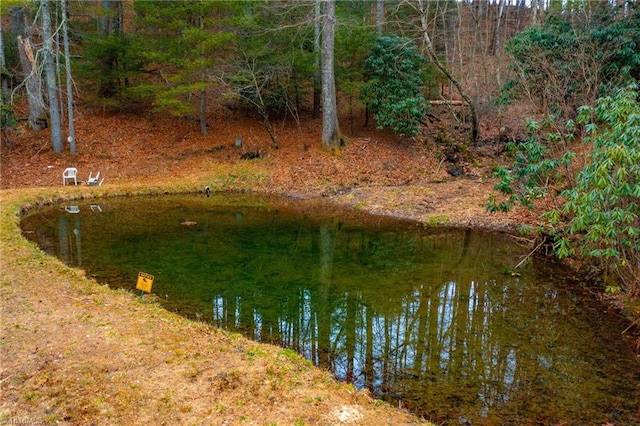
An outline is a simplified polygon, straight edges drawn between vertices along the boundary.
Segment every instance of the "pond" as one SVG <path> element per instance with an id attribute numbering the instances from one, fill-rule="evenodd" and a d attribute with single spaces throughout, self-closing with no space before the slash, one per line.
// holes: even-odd
<path id="1" fill-rule="evenodd" d="M 134 291 L 139 271 L 154 275 L 152 291 L 167 310 L 266 342 L 296 350 L 315 364 L 330 370 L 338 377 L 437 423 L 487 425 L 530 424 L 638 424 L 639 364 L 621 334 L 625 326 L 587 295 L 568 270 L 544 257 L 533 256 L 514 269 L 529 253 L 529 246 L 511 236 L 481 230 L 436 228 L 323 204 L 245 194 L 213 194 L 210 198 L 192 195 L 118 198 L 91 200 L 32 211 L 21 222 L 24 236 L 70 265 L 82 267 L 100 283 Z"/>

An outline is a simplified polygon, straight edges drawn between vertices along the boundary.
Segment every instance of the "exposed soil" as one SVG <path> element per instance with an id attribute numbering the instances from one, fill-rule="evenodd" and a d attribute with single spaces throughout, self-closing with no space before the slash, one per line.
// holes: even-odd
<path id="1" fill-rule="evenodd" d="M 0 422 L 81 425 L 150 424 L 300 424 L 419 424 L 420 419 L 373 399 L 367 393 L 334 381 L 328 372 L 321 371 L 286 350 L 258 343 L 169 314 L 149 299 L 142 301 L 129 292 L 114 292 L 85 277 L 83 271 L 71 269 L 46 256 L 19 235 L 17 212 L 24 206 L 67 198 L 169 191 L 200 191 L 204 188 L 266 191 L 304 198 L 323 197 L 329 201 L 376 213 L 414 219 L 427 223 L 507 229 L 534 220 L 521 210 L 508 216 L 486 214 L 484 207 L 494 183 L 488 176 L 500 144 L 484 144 L 467 152 L 454 145 L 438 142 L 438 128 L 418 140 L 405 139 L 370 128 L 343 129 L 351 141 L 337 156 L 319 149 L 321 121 L 307 119 L 300 125 L 276 124 L 279 148 L 275 150 L 262 126 L 237 111 L 221 119 L 212 116 L 208 137 L 200 136 L 197 123 L 179 119 L 85 111 L 76 115 L 77 154 L 54 154 L 50 147 L 50 133 L 33 134 L 22 128 L 2 142 L 1 186 L 2 290 L 2 329 L 0 382 L 3 390 Z M 105 179 L 102 186 L 63 187 L 61 175 L 64 167 L 78 167 L 82 180 L 98 170 Z M 242 138 L 242 147 L 233 146 L 238 135 Z"/>
<path id="2" fill-rule="evenodd" d="M 475 147 L 468 147 L 463 135 L 442 137 L 454 127 L 440 120 L 420 138 L 403 138 L 384 131 L 349 123 L 347 116 L 342 119 L 344 131 L 350 142 L 336 155 L 323 151 L 320 146 L 321 120 L 307 118 L 300 124 L 275 122 L 279 149 L 274 148 L 264 128 L 258 121 L 242 112 L 225 109 L 210 118 L 208 136 L 200 136 L 198 122 L 170 117 L 89 111 L 76 113 L 77 154 L 69 154 L 65 144 L 65 153 L 56 154 L 52 151 L 49 131 L 32 134 L 23 127 L 2 143 L 2 166 L 0 172 L 0 189 L 62 186 L 61 173 L 65 167 L 77 167 L 82 180 L 99 170 L 107 185 L 171 181 L 204 182 L 219 189 L 247 185 L 240 179 L 252 173 L 261 176 L 249 183 L 252 190 L 282 193 L 304 198 L 320 196 L 373 212 L 441 223 L 499 228 L 534 220 L 528 211 L 518 211 L 508 215 L 489 215 L 483 207 L 494 187 L 490 168 L 500 161 L 499 155 L 504 145 L 497 136 L 487 137 Z M 242 138 L 242 146 L 238 148 L 233 143 Z"/>

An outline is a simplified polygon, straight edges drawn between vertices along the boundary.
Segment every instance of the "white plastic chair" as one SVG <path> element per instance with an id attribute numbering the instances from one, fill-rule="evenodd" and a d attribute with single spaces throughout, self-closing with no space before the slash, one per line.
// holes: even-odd
<path id="1" fill-rule="evenodd" d="M 100 181 L 98 181 L 100 174 L 100 172 L 96 172 L 98 173 L 94 176 L 92 176 L 92 172 L 90 172 L 87 182 L 87 185 L 97 185 L 97 186 L 101 185 L 104 180 L 104 178 Z"/>
<path id="2" fill-rule="evenodd" d="M 66 185 L 67 180 L 73 180 L 74 184 L 77 185 L 77 174 L 78 172 L 77 168 L 70 167 L 72 168 L 67 168 L 63 171 L 62 178 L 63 182 L 63 186 Z"/>

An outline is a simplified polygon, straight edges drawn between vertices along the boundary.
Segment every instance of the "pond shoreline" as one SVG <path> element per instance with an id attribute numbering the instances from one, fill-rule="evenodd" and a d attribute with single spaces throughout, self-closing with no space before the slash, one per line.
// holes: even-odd
<path id="1" fill-rule="evenodd" d="M 616 335 L 626 327 L 611 316 L 596 315 L 603 307 L 581 291 L 574 275 L 551 257 L 530 254 L 528 247 L 509 234 L 484 229 L 423 226 L 417 222 L 376 215 L 315 199 L 304 200 L 253 193 L 211 193 L 210 197 L 194 194 L 77 200 L 41 209 L 20 222 L 27 238 L 68 265 L 81 267 L 102 284 L 130 291 L 139 270 L 154 274 L 153 297 L 167 310 L 297 352 L 360 389 L 365 388 L 394 405 L 403 400 L 411 411 L 439 423 L 463 415 L 477 423 L 491 425 L 511 422 L 515 419 L 591 420 L 620 406 L 637 380 L 630 353 Z M 516 364 L 511 382 L 528 383 L 518 392 L 511 391 L 499 373 Z M 592 390 L 578 405 L 574 378 Z M 495 400 L 512 400 L 509 406 L 497 408 Z M 557 388 L 558 395 L 552 398 L 544 387 Z M 624 404 L 625 419 L 634 411 Z M 527 382 L 529 377 L 544 377 L 543 381 Z M 406 329 L 400 337 L 390 330 Z M 609 367 L 595 360 L 610 359 Z M 538 363 L 540 359 L 550 360 L 551 366 Z M 487 405 L 482 412 L 476 404 Z M 570 311 L 573 321 L 565 321 Z M 439 369 L 432 361 L 439 358 Z"/>
<path id="2" fill-rule="evenodd" d="M 262 424 L 326 423 L 331 424 L 428 424 L 423 420 L 373 399 L 368 393 L 337 382 L 328 373 L 310 366 L 307 361 L 275 347 L 256 343 L 202 324 L 191 322 L 165 311 L 156 304 L 141 301 L 130 292 L 113 291 L 86 277 L 81 270 L 70 268 L 48 256 L 22 238 L 18 225 L 20 215 L 35 206 L 68 200 L 85 198 L 198 192 L 204 185 L 199 181 L 166 185 L 121 184 L 101 187 L 15 189 L 0 191 L 3 269 L 1 274 L 3 323 L 2 368 L 0 376 L 4 398 L 0 420 L 34 419 L 44 423 L 71 424 L 85 423 L 102 424 L 181 424 L 191 422 Z M 447 214 L 446 206 L 437 206 L 439 190 L 423 185 L 401 187 L 376 187 L 334 191 L 330 194 L 283 192 L 290 197 L 319 198 L 372 213 L 419 221 L 430 226 L 443 225 L 461 227 L 475 226 L 488 229 L 516 232 L 520 222 L 506 217 L 490 217 L 477 198 L 468 205 L 458 201 Z M 476 182 L 466 189 L 453 181 L 443 183 L 469 199 L 469 194 L 485 194 L 490 182 Z M 252 191 L 251 185 L 237 185 L 217 189 Z M 395 200 L 390 208 L 383 198 Z M 255 192 L 278 193 L 271 189 Z"/>
<path id="3" fill-rule="evenodd" d="M 4 400 L 0 419 L 5 422 L 32 421 L 44 424 L 183 424 L 192 422 L 215 424 L 286 424 L 319 422 L 337 424 L 359 422 L 370 424 L 426 424 L 414 416 L 375 400 L 367 393 L 335 381 L 329 373 L 312 367 L 306 360 L 274 346 L 256 343 L 234 334 L 221 331 L 207 325 L 192 322 L 166 311 L 151 301 L 142 301 L 131 292 L 113 291 L 86 277 L 81 270 L 67 267 L 22 238 L 18 225 L 20 214 L 35 206 L 80 198 L 192 192 L 187 188 L 151 188 L 124 185 L 117 188 L 41 188 L 0 192 L 3 267 L 1 272 L 3 332 L 1 383 Z"/>
<path id="4" fill-rule="evenodd" d="M 418 424 L 424 421 L 370 397 L 366 391 L 356 391 L 352 386 L 336 382 L 328 373 L 310 366 L 302 358 L 285 353 L 279 348 L 256 343 L 173 315 L 154 304 L 142 303 L 132 293 L 113 291 L 84 276 L 84 271 L 68 267 L 48 256 L 22 238 L 18 224 L 20 216 L 37 206 L 75 199 L 194 192 L 201 186 L 175 185 L 168 187 L 122 184 L 104 187 L 40 188 L 5 190 L 0 192 L 3 268 L 0 276 L 3 290 L 3 333 L 1 382 L 4 398 L 2 421 L 32 420 L 47 423 L 142 424 L 157 423 L 160 415 L 166 424 L 176 424 L 191 420 L 234 423 L 243 418 L 250 424 L 263 424 L 267 419 L 277 423 L 292 424 L 297 421 L 339 424 Z M 221 395 L 209 397 L 210 389 L 197 389 L 193 381 L 214 384 Z M 186 353 L 204 353 L 203 359 L 193 360 Z M 166 329 L 148 328 L 147 323 L 168 325 Z M 112 365 L 107 354 L 118 357 L 118 365 Z M 212 364 L 212 359 L 227 365 L 222 368 Z M 211 345 L 223 348 L 212 354 Z"/>

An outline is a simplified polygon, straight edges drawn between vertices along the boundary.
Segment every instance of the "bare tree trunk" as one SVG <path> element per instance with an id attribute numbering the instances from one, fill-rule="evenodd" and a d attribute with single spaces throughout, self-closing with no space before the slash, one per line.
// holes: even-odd
<path id="1" fill-rule="evenodd" d="M 29 37 L 17 36 L 18 48 L 21 65 L 24 77 L 24 81 L 27 95 L 29 110 L 29 124 L 32 129 L 39 131 L 47 127 L 45 121 L 41 120 L 45 113 L 45 107 L 40 77 Z"/>
<path id="2" fill-rule="evenodd" d="M 498 12 L 497 16 L 495 29 L 492 41 L 490 55 L 496 55 L 496 52 L 500 47 L 501 26 L 503 18 L 505 5 L 505 0 L 499 0 L 498 8 Z"/>
<path id="3" fill-rule="evenodd" d="M 521 30 L 522 26 L 522 20 L 523 16 L 526 12 L 526 0 L 517 0 L 517 4 L 516 15 L 517 13 L 516 26 L 515 31 L 518 32 Z"/>
<path id="4" fill-rule="evenodd" d="M 52 47 L 51 24 L 51 19 L 48 0 L 41 0 L 42 27 L 44 47 L 43 51 L 44 57 L 44 66 L 46 77 L 46 83 L 49 101 L 49 112 L 51 133 L 51 137 L 53 149 L 56 153 L 62 152 L 63 148 L 61 133 L 61 128 L 59 108 L 57 94 L 56 80 L 53 56 Z"/>
<path id="5" fill-rule="evenodd" d="M 265 129 L 269 135 L 272 143 L 272 145 L 275 149 L 279 149 L 279 143 L 276 136 L 275 132 L 267 114 L 266 115 L 266 111 L 263 115 L 263 125 Z"/>
<path id="6" fill-rule="evenodd" d="M 61 44 L 60 41 L 60 31 L 54 31 L 52 41 L 55 40 L 55 54 L 53 55 L 55 63 L 56 86 L 58 94 L 57 97 L 59 100 L 59 109 L 61 124 L 64 120 L 64 115 L 65 113 L 64 108 L 62 105 L 63 91 L 62 86 L 61 60 L 60 49 Z M 55 29 L 59 27 L 59 18 L 58 14 L 59 10 L 55 2 L 54 5 L 55 11 L 55 15 L 51 18 L 53 19 L 52 26 Z"/>
<path id="7" fill-rule="evenodd" d="M 206 111 L 207 113 L 206 90 L 206 75 L 204 71 L 201 72 L 200 80 L 204 87 L 200 91 L 199 117 L 200 125 L 200 132 L 202 136 L 206 136 L 207 134 Z M 204 16 L 200 16 L 199 21 L 200 30 L 204 30 Z M 204 56 L 202 50 L 199 55 Z"/>
<path id="8" fill-rule="evenodd" d="M 41 80 L 30 39 L 30 26 L 27 25 L 23 7 L 9 8 L 12 16 L 11 34 L 16 37 L 19 59 L 21 64 L 23 81 L 26 90 L 29 113 L 28 118 L 29 125 L 34 131 L 39 131 L 47 127 L 47 121 L 45 117 L 45 105 L 42 90 Z"/>
<path id="9" fill-rule="evenodd" d="M 320 115 L 321 95 L 322 80 L 321 82 L 321 49 L 320 47 L 321 31 L 320 27 L 321 23 L 321 4 L 319 0 L 317 0 L 314 9 L 314 66 L 313 89 L 313 108 L 312 117 L 317 119 Z"/>
<path id="10" fill-rule="evenodd" d="M 67 19 L 67 8 L 66 10 L 67 0 L 61 0 L 62 26 L 66 75 L 67 107 L 68 112 L 67 116 L 68 120 L 68 140 L 70 147 L 70 153 L 76 153 L 75 129 L 74 126 L 73 91 L 69 46 Z"/>
<path id="11" fill-rule="evenodd" d="M 101 20 L 101 29 L 103 34 L 109 34 L 109 19 L 108 14 L 105 13 L 102 17 Z M 102 0 L 102 7 L 106 12 L 109 8 L 109 0 Z"/>
<path id="12" fill-rule="evenodd" d="M 119 34 L 123 32 L 124 16 L 123 4 L 122 0 L 102 0 L 102 8 L 104 14 L 101 21 L 101 29 L 104 34 Z"/>
<path id="13" fill-rule="evenodd" d="M 427 12 L 424 5 L 424 0 L 417 0 L 418 9 L 420 13 L 423 37 L 426 49 L 429 56 L 437 67 L 449 80 L 456 87 L 462 98 L 466 101 L 469 106 L 472 119 L 472 124 L 471 141 L 473 142 L 477 141 L 479 133 L 479 128 L 477 111 L 475 105 L 460 83 L 455 79 L 450 71 L 439 59 L 432 43 L 428 30 Z"/>
<path id="14" fill-rule="evenodd" d="M 532 17 L 531 24 L 534 25 L 538 24 L 538 16 L 539 0 L 531 0 Z"/>
<path id="15" fill-rule="evenodd" d="M 375 4 L 376 18 L 376 34 L 377 38 L 382 37 L 384 28 L 385 15 L 385 11 L 384 4 L 385 0 L 376 0 Z M 363 127 L 367 128 L 369 124 L 369 104 L 365 103 L 364 113 L 365 115 Z M 353 134 L 353 119 L 351 122 L 351 130 Z"/>
<path id="16" fill-rule="evenodd" d="M 5 60 L 4 45 L 2 33 L 2 21 L 0 18 L 0 79 L 2 83 L 0 89 L 0 144 L 4 139 L 5 146 L 9 146 L 9 139 L 8 135 L 9 131 L 13 129 L 12 118 L 12 112 L 9 106 L 9 86 L 8 82 L 10 75 L 6 69 Z"/>
<path id="17" fill-rule="evenodd" d="M 8 79 L 5 77 L 8 77 L 8 73 L 6 71 L 5 58 L 4 49 L 4 45 L 2 33 L 2 22 L 0 18 L 0 74 L 2 85 L 0 89 L 0 100 L 3 104 L 5 100 L 8 96 Z"/>
<path id="18" fill-rule="evenodd" d="M 324 15 L 322 37 L 322 83 L 323 105 L 323 121 L 322 144 L 325 149 L 335 151 L 345 143 L 339 129 L 337 107 L 334 67 L 334 54 L 336 10 L 336 0 L 324 0 Z"/>
<path id="19" fill-rule="evenodd" d="M 200 124 L 200 132 L 202 136 L 207 136 L 206 109 L 206 89 L 201 89 L 200 92 L 199 118 Z"/>
<path id="20" fill-rule="evenodd" d="M 384 3 L 385 0 L 376 0 L 376 29 L 377 37 L 381 37 L 383 33 L 384 22 L 385 18 Z"/>

